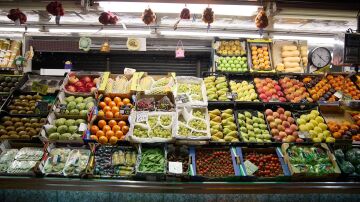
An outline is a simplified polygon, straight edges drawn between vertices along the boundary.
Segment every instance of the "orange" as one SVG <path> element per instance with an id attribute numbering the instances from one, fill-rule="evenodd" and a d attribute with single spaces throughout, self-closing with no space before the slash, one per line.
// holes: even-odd
<path id="1" fill-rule="evenodd" d="M 333 135 L 333 137 L 337 139 L 341 138 L 342 135 L 338 132 L 334 132 Z"/>
<path id="2" fill-rule="evenodd" d="M 126 122 L 124 121 L 120 121 L 119 120 L 118 124 L 122 129 L 125 125 L 126 127 Z"/>
<path id="3" fill-rule="evenodd" d="M 123 101 L 123 102 L 125 105 L 131 102 L 130 101 L 128 98 L 124 98 Z"/>
<path id="4" fill-rule="evenodd" d="M 117 103 L 116 103 L 118 107 L 120 107 L 124 105 L 124 103 L 123 102 L 119 102 Z"/>
<path id="5" fill-rule="evenodd" d="M 98 137 L 95 135 L 90 135 L 90 139 L 93 140 L 98 141 Z"/>
<path id="6" fill-rule="evenodd" d="M 109 140 L 109 143 L 113 145 L 115 145 L 117 143 L 118 139 L 116 136 L 112 136 Z"/>
<path id="7" fill-rule="evenodd" d="M 105 114 L 103 110 L 101 110 L 98 112 L 98 116 L 103 117 L 104 117 Z"/>
<path id="8" fill-rule="evenodd" d="M 119 108 L 117 106 L 113 106 L 111 110 L 114 115 L 116 112 L 119 112 Z"/>
<path id="9" fill-rule="evenodd" d="M 99 143 L 104 144 L 106 144 L 108 142 L 108 138 L 105 136 L 101 136 L 99 139 Z"/>
<path id="10" fill-rule="evenodd" d="M 106 133 L 106 132 L 111 130 L 111 127 L 109 125 L 105 125 L 102 130 L 103 130 L 104 133 Z"/>
<path id="11" fill-rule="evenodd" d="M 115 113 L 114 114 L 114 118 L 120 118 L 121 116 L 122 115 L 118 112 L 117 112 Z"/>
<path id="12" fill-rule="evenodd" d="M 123 134 L 127 134 L 127 133 L 129 129 L 129 127 L 127 126 L 123 126 L 122 129 Z"/>
<path id="13" fill-rule="evenodd" d="M 123 136 L 119 139 L 121 140 L 125 140 L 125 136 Z"/>
<path id="14" fill-rule="evenodd" d="M 99 128 L 101 128 L 102 129 L 105 125 L 106 127 L 106 121 L 104 120 L 100 120 L 98 123 Z"/>
<path id="15" fill-rule="evenodd" d="M 109 106 L 106 106 L 106 108 L 105 106 L 103 110 L 106 114 L 106 112 L 111 111 L 111 107 Z"/>
<path id="16" fill-rule="evenodd" d="M 117 122 L 114 120 L 110 120 L 108 123 L 108 124 L 112 129 L 116 124 L 117 126 Z"/>
<path id="17" fill-rule="evenodd" d="M 116 131 L 115 134 L 115 136 L 120 139 L 122 139 L 120 138 L 124 136 L 123 132 L 119 130 L 120 131 Z"/>
<path id="18" fill-rule="evenodd" d="M 99 130 L 98 132 L 97 130 L 96 136 L 99 138 L 106 135 L 105 134 L 103 131 Z"/>
<path id="19" fill-rule="evenodd" d="M 111 101 L 112 101 L 110 97 L 106 97 L 105 96 L 104 101 L 108 106 Z"/>
<path id="20" fill-rule="evenodd" d="M 107 106 L 105 102 L 100 102 L 99 105 L 101 108 L 102 109 L 104 109 L 105 106 Z"/>
<path id="21" fill-rule="evenodd" d="M 106 132 L 106 136 L 109 140 L 112 136 L 114 136 L 115 133 L 112 131 L 110 130 Z"/>
<path id="22" fill-rule="evenodd" d="M 106 118 L 113 118 L 113 113 L 111 111 L 107 111 L 105 115 Z"/>
<path id="23" fill-rule="evenodd" d="M 91 130 L 91 134 L 95 135 L 99 129 L 98 126 L 94 125 L 92 126 L 91 127 L 91 128 L 90 132 Z"/>
<path id="24" fill-rule="evenodd" d="M 121 131 L 121 127 L 117 125 L 114 125 L 112 128 L 113 133 L 114 132 Z"/>
<path id="25" fill-rule="evenodd" d="M 114 101 L 112 101 L 108 103 L 108 106 L 111 108 L 117 105 L 116 104 Z"/>
<path id="26" fill-rule="evenodd" d="M 113 100 L 116 104 L 120 102 L 121 102 L 121 98 L 117 97 L 116 96 Z"/>

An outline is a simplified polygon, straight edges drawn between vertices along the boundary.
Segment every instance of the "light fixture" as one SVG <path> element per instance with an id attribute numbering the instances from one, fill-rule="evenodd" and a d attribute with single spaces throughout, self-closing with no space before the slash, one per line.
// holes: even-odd
<path id="1" fill-rule="evenodd" d="M 310 44 L 327 44 L 332 45 L 336 43 L 336 42 L 335 38 L 329 37 L 314 37 L 302 36 L 298 36 L 280 35 L 273 35 L 273 39 L 277 39 L 292 40 L 305 40 Z"/>
<path id="2" fill-rule="evenodd" d="M 124 30 L 106 29 L 79 29 L 63 28 L 65 29 L 59 28 L 50 28 L 49 31 L 51 33 L 84 33 L 103 34 L 112 34 L 117 35 L 115 34 L 126 35 L 150 35 L 150 30 Z"/>
<path id="3" fill-rule="evenodd" d="M 225 33 L 207 32 L 194 32 L 176 31 L 161 31 L 160 34 L 166 36 L 188 36 L 203 37 L 214 38 L 212 37 L 229 38 L 260 38 L 260 35 L 258 34 L 252 34 L 234 33 Z"/>
<path id="4" fill-rule="evenodd" d="M 99 1 L 99 6 L 104 9 L 104 11 L 118 12 L 127 13 L 141 13 L 148 7 L 152 8 L 155 13 L 174 13 L 179 14 L 185 5 L 184 3 L 164 3 L 142 2 L 117 2 Z M 250 5 L 229 5 L 213 4 L 209 7 L 211 7 L 216 15 L 220 15 L 243 16 L 251 16 L 255 15 L 258 9 L 258 6 Z M 187 8 L 190 10 L 191 14 L 202 14 L 205 8 L 208 7 L 208 4 L 186 4 Z"/>
<path id="5" fill-rule="evenodd" d="M 25 32 L 25 27 L 0 27 L 0 31 L 7 32 Z M 38 28 L 28 28 L 27 27 L 26 32 L 40 32 Z"/>
<path id="6" fill-rule="evenodd" d="M 19 39 L 23 37 L 23 34 L 19 33 L 0 33 L 0 37 L 3 38 L 4 38 Z"/>

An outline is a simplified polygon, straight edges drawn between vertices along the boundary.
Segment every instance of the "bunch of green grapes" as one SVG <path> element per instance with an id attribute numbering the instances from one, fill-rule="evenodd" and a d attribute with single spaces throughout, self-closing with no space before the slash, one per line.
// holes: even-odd
<path id="1" fill-rule="evenodd" d="M 206 125 L 205 121 L 197 119 L 191 119 L 193 120 L 189 121 L 188 125 L 193 128 L 199 130 L 205 130 L 207 129 L 207 125 Z"/>
<path id="2" fill-rule="evenodd" d="M 180 124 L 179 127 L 178 134 L 181 136 L 190 136 L 191 134 L 191 130 L 188 128 L 184 126 L 186 125 Z"/>
<path id="3" fill-rule="evenodd" d="M 186 93 L 190 90 L 187 84 L 181 83 L 179 84 L 178 85 L 178 91 L 177 89 L 178 93 Z"/>
<path id="4" fill-rule="evenodd" d="M 204 119 L 205 117 L 205 116 L 201 109 L 193 109 L 192 115 L 198 118 L 200 118 Z"/>
<path id="5" fill-rule="evenodd" d="M 199 84 L 189 84 L 190 92 L 190 94 L 193 94 L 201 96 L 201 85 Z"/>
<path id="6" fill-rule="evenodd" d="M 160 116 L 160 121 L 163 126 L 169 126 L 172 122 L 172 117 L 168 115 L 164 115 Z"/>
<path id="7" fill-rule="evenodd" d="M 201 136 L 205 136 L 208 134 L 201 132 L 193 132 L 194 133 L 191 135 L 195 136 L 199 136 L 197 137 Z"/>
<path id="8" fill-rule="evenodd" d="M 138 125 L 136 125 L 135 124 L 134 129 L 133 135 L 137 137 L 143 138 L 147 138 L 148 136 L 148 131 L 147 129 L 142 127 Z"/>
<path id="9" fill-rule="evenodd" d="M 149 116 L 148 119 L 148 123 L 150 127 L 151 128 L 152 128 L 156 125 L 158 120 L 158 116 Z"/>
<path id="10" fill-rule="evenodd" d="M 152 137 L 170 138 L 171 136 L 171 129 L 165 129 L 160 126 L 157 126 L 155 127 L 150 131 L 149 136 Z"/>

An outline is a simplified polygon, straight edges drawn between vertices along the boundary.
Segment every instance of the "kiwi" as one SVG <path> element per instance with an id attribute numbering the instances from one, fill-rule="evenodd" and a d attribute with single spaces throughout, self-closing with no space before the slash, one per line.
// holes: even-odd
<path id="1" fill-rule="evenodd" d="M 16 132 L 23 131 L 25 130 L 25 127 L 23 126 L 19 126 L 21 127 L 16 128 Z"/>
<path id="2" fill-rule="evenodd" d="M 2 122 L 9 121 L 11 120 L 11 117 L 7 116 L 5 116 L 2 118 Z"/>
<path id="3" fill-rule="evenodd" d="M 29 123 L 25 123 L 24 126 L 26 127 L 30 127 L 31 125 L 31 123 L 27 122 Z"/>
<path id="4" fill-rule="evenodd" d="M 39 127 L 38 126 L 38 123 L 32 123 L 30 127 L 35 128 Z"/>
<path id="5" fill-rule="evenodd" d="M 35 129 L 38 135 L 39 132 L 40 134 L 41 129 L 42 128 L 35 128 Z"/>
<path id="6" fill-rule="evenodd" d="M 28 100 L 32 100 L 33 98 L 33 96 L 29 95 L 27 95 L 26 98 Z"/>
<path id="7" fill-rule="evenodd" d="M 25 110 L 21 110 L 17 112 L 20 114 L 26 114 L 26 111 Z"/>
<path id="8" fill-rule="evenodd" d="M 21 119 L 17 117 L 14 117 L 10 120 L 13 122 L 20 122 Z"/>
<path id="9" fill-rule="evenodd" d="M 9 136 L 11 137 L 9 138 L 18 139 L 20 138 L 20 136 L 16 134 L 13 134 Z"/>
<path id="10" fill-rule="evenodd" d="M 14 109 L 21 111 L 19 110 L 23 110 L 23 107 L 21 106 L 16 106 L 16 108 Z"/>
<path id="11" fill-rule="evenodd" d="M 26 111 L 26 114 L 34 114 L 34 112 L 32 111 Z"/>
<path id="12" fill-rule="evenodd" d="M 29 121 L 29 119 L 27 118 L 23 118 L 20 120 L 24 123 L 28 123 Z"/>
<path id="13" fill-rule="evenodd" d="M 17 132 L 15 131 L 10 131 L 6 134 L 10 136 L 13 135 L 17 135 Z"/>
<path id="14" fill-rule="evenodd" d="M 18 114 L 19 112 L 20 111 L 13 109 L 15 110 L 10 110 L 10 114 Z"/>
<path id="15" fill-rule="evenodd" d="M 20 94 L 19 99 L 25 99 L 27 97 L 23 95 L 21 95 Z"/>
<path id="16" fill-rule="evenodd" d="M 21 122 L 15 122 L 14 126 L 17 128 L 24 125 L 23 124 L 22 122 Z"/>
<path id="17" fill-rule="evenodd" d="M 0 136 L 6 135 L 7 133 L 8 132 L 4 129 L 0 129 Z"/>
<path id="18" fill-rule="evenodd" d="M 34 130 L 32 129 L 34 128 L 29 127 L 25 128 L 25 131 L 29 132 L 30 130 Z"/>
<path id="19" fill-rule="evenodd" d="M 25 131 L 22 131 L 18 132 L 18 135 L 22 136 L 23 135 L 27 135 L 27 132 Z"/>
<path id="20" fill-rule="evenodd" d="M 10 131 L 15 131 L 15 127 L 13 126 L 9 126 L 5 128 L 7 129 L 5 130 Z"/>
<path id="21" fill-rule="evenodd" d="M 36 118 L 31 118 L 30 121 L 30 123 L 37 123 L 38 121 L 38 119 Z"/>
<path id="22" fill-rule="evenodd" d="M 31 111 L 30 107 L 24 107 L 22 108 L 26 111 Z"/>
<path id="23" fill-rule="evenodd" d="M 30 129 L 32 130 L 28 131 L 28 134 L 31 136 L 37 135 L 38 134 L 35 129 Z"/>
<path id="24" fill-rule="evenodd" d="M 5 129 L 5 126 L 1 125 L 0 124 L 0 129 Z"/>
<path id="25" fill-rule="evenodd" d="M 2 135 L 0 138 L 3 139 L 8 139 L 9 137 L 9 135 Z"/>
<path id="26" fill-rule="evenodd" d="M 10 126 L 14 125 L 13 124 L 13 122 L 9 120 L 10 121 L 5 121 L 3 124 L 5 127 Z"/>
<path id="27" fill-rule="evenodd" d="M 41 100 L 42 98 L 42 96 L 38 95 L 34 95 L 33 98 L 35 100 Z"/>
<path id="28" fill-rule="evenodd" d="M 9 105 L 8 108 L 9 110 L 13 110 L 17 107 L 14 105 Z"/>
<path id="29" fill-rule="evenodd" d="M 28 135 L 21 135 L 20 138 L 23 139 L 30 139 L 30 136 Z"/>

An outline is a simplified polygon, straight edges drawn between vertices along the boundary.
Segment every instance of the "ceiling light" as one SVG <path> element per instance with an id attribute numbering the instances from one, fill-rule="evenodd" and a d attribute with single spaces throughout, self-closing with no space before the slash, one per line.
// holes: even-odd
<path id="1" fill-rule="evenodd" d="M 306 40 L 308 43 L 313 44 L 335 44 L 336 42 L 337 41 L 333 38 L 329 37 L 315 37 L 297 36 L 279 35 L 275 35 L 274 34 L 273 39 L 278 39 L 295 40 Z"/>
<path id="2" fill-rule="evenodd" d="M 51 33 L 83 33 L 102 34 L 114 34 L 114 35 L 118 34 L 139 35 L 150 35 L 150 30 L 117 30 L 113 29 L 109 30 L 105 29 L 72 29 L 68 28 L 64 29 L 58 28 L 50 28 L 49 31 Z"/>
<path id="3" fill-rule="evenodd" d="M 25 27 L 0 27 L 0 31 L 9 32 L 25 32 Z M 27 28 L 26 32 L 39 32 L 39 29 L 37 28 Z"/>
<path id="4" fill-rule="evenodd" d="M 172 31 L 161 31 L 161 35 L 170 36 L 192 36 L 214 38 L 212 37 L 229 38 L 260 38 L 260 35 L 256 34 L 250 34 L 232 33 L 225 33 L 207 32 L 198 32 Z"/>
<path id="5" fill-rule="evenodd" d="M 162 3 L 140 2 L 108 2 L 100 1 L 99 6 L 105 10 L 103 11 L 119 12 L 126 13 L 130 12 L 135 13 L 141 13 L 149 7 L 152 8 L 155 13 L 174 13 L 179 14 L 184 6 L 185 8 L 185 3 Z M 248 5 L 225 5 L 215 4 L 210 6 L 216 15 L 220 15 L 243 16 L 251 16 L 255 15 L 258 9 L 258 6 Z M 203 14 L 204 9 L 208 7 L 208 4 L 186 4 L 187 8 L 190 10 L 191 14 Z"/>
<path id="6" fill-rule="evenodd" d="M 19 39 L 23 37 L 23 34 L 19 33 L 0 33 L 0 37 L 3 38 L 4 38 Z"/>

